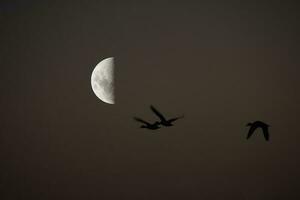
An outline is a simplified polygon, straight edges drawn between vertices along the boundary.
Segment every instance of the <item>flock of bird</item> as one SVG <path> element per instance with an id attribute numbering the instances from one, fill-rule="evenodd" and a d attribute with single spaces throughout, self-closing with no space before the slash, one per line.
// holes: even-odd
<path id="1" fill-rule="evenodd" d="M 162 127 L 160 125 L 167 127 L 172 126 L 173 126 L 173 122 L 184 117 L 183 115 L 178 117 L 167 119 L 165 118 L 163 114 L 156 109 L 152 104 L 150 107 L 150 108 L 153 112 L 159 119 L 161 121 L 156 121 L 152 123 L 146 121 L 138 117 L 134 117 L 135 120 L 143 124 L 143 125 L 140 126 L 140 128 L 145 128 L 151 130 L 156 130 Z M 261 121 L 256 121 L 252 123 L 247 123 L 249 124 L 245 125 L 250 127 L 248 133 L 247 138 L 245 139 L 249 139 L 258 128 L 260 128 L 262 129 L 265 140 L 268 141 L 269 139 L 269 133 L 268 129 L 269 125 Z"/>
<path id="2" fill-rule="evenodd" d="M 172 122 L 173 122 L 179 119 L 184 117 L 182 114 L 182 116 L 169 119 L 166 119 L 163 115 L 163 114 L 158 111 L 152 104 L 150 107 L 150 108 L 154 113 L 160 120 L 161 121 L 155 121 L 154 123 L 150 123 L 140 118 L 136 117 L 134 117 L 135 120 L 144 124 L 145 125 L 140 126 L 140 128 L 144 128 L 152 130 L 155 130 L 161 128 L 160 125 L 167 126 L 165 127 L 173 126 Z"/>

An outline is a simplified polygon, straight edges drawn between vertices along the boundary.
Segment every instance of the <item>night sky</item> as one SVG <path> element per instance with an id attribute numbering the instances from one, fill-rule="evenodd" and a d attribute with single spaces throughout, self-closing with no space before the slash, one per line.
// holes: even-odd
<path id="1" fill-rule="evenodd" d="M 300 108 L 299 3 L 288 1 L 266 3 L 262 1 L 246 1 L 240 2 L 218 1 L 151 1 L 46 1 L 29 0 L 25 1 L 0 1 L 0 85 L 1 89 L 0 154 L 0 200 L 126 200 L 174 200 L 201 200 L 287 200 L 300 199 L 299 181 L 300 175 L 300 129 L 299 124 Z M 105 104 L 95 96 L 91 88 L 90 77 L 95 66 L 106 57 L 115 57 L 116 105 Z M 175 121 L 175 126 L 152 131 L 139 128 L 140 124 L 133 120 L 134 115 L 150 121 L 157 120 L 149 108 L 152 103 L 169 118 L 184 114 L 186 118 Z M 248 140 L 246 123 L 260 119 L 270 125 L 270 141 L 266 143 L 260 130 Z"/>

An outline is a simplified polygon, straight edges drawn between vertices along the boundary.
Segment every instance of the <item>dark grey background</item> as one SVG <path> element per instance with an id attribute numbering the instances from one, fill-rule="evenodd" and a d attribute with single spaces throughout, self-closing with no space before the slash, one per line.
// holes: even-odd
<path id="1" fill-rule="evenodd" d="M 260 200 L 299 199 L 300 160 L 299 155 L 299 99 L 299 5 L 287 1 L 266 3 L 260 2 L 197 1 L 191 2 L 160 1 L 155 3 L 136 1 L 52 1 L 44 2 L 31 0 L 27 1 L 0 1 L 1 48 L 0 71 L 1 90 L 0 157 L 1 161 L 0 194 L 2 200 L 25 199 L 36 200 L 85 199 L 139 199 L 229 199 L 234 200 L 251 199 Z M 114 55 L 116 64 L 116 105 L 103 104 L 93 93 L 90 84 L 90 75 L 95 65 L 103 59 Z M 156 120 L 147 106 L 154 104 L 169 117 L 185 114 L 185 118 L 178 121 L 174 127 L 161 129 L 153 133 L 139 128 L 139 124 L 132 120 L 133 115 L 152 120 Z M 246 123 L 255 120 L 262 120 L 270 124 L 271 142 L 265 142 L 260 131 L 248 141 L 244 140 L 247 133 Z"/>

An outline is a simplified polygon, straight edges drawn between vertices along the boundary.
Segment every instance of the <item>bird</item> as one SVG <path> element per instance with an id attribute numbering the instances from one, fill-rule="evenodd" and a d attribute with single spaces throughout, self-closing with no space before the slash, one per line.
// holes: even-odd
<path id="1" fill-rule="evenodd" d="M 268 127 L 270 127 L 269 125 L 263 122 L 259 121 L 256 121 L 252 123 L 249 123 L 245 126 L 250 126 L 249 133 L 248 131 L 247 139 L 249 139 L 257 128 L 261 128 L 263 132 L 265 140 L 268 141 L 269 139 L 269 134 Z"/>
<path id="2" fill-rule="evenodd" d="M 159 125 L 160 123 L 156 121 L 154 123 L 150 123 L 140 118 L 136 117 L 134 117 L 134 121 L 135 120 L 144 124 L 145 125 L 141 125 L 140 128 L 145 128 L 151 130 L 155 130 L 161 128 Z"/>
<path id="3" fill-rule="evenodd" d="M 153 105 L 150 105 L 151 110 L 159 117 L 160 121 L 159 123 L 164 126 L 173 126 L 172 122 L 173 122 L 179 119 L 184 117 L 183 115 L 179 117 L 172 118 L 167 120 Z"/>

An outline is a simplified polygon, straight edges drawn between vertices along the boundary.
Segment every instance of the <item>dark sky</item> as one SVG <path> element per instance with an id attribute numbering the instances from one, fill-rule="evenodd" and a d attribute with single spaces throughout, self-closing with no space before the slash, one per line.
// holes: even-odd
<path id="1" fill-rule="evenodd" d="M 0 76 L 1 86 L 0 159 L 0 200 L 66 200 L 113 200 L 132 199 L 143 200 L 190 199 L 217 200 L 221 199 L 240 200 L 291 200 L 300 198 L 299 184 L 300 172 L 299 142 L 300 136 L 299 117 L 300 113 L 299 6 L 295 3 L 287 1 L 267 3 L 261 2 L 198 1 L 190 2 L 160 1 L 156 3 L 137 1 L 45 1 L 30 0 L 26 1 L 0 1 Z M 90 82 L 91 73 L 96 64 L 103 59 L 111 56 L 115 57 L 116 71 L 116 105 L 102 103 L 92 92 Z M 148 110 L 151 103 L 171 118 L 184 113 L 186 118 L 177 121 L 176 126 L 152 132 L 138 128 L 139 124 L 132 120 L 133 115 L 155 121 L 155 116 Z M 260 131 L 249 140 L 245 139 L 248 130 L 244 125 L 253 120 L 261 120 L 270 124 L 270 142 L 265 142 Z"/>

